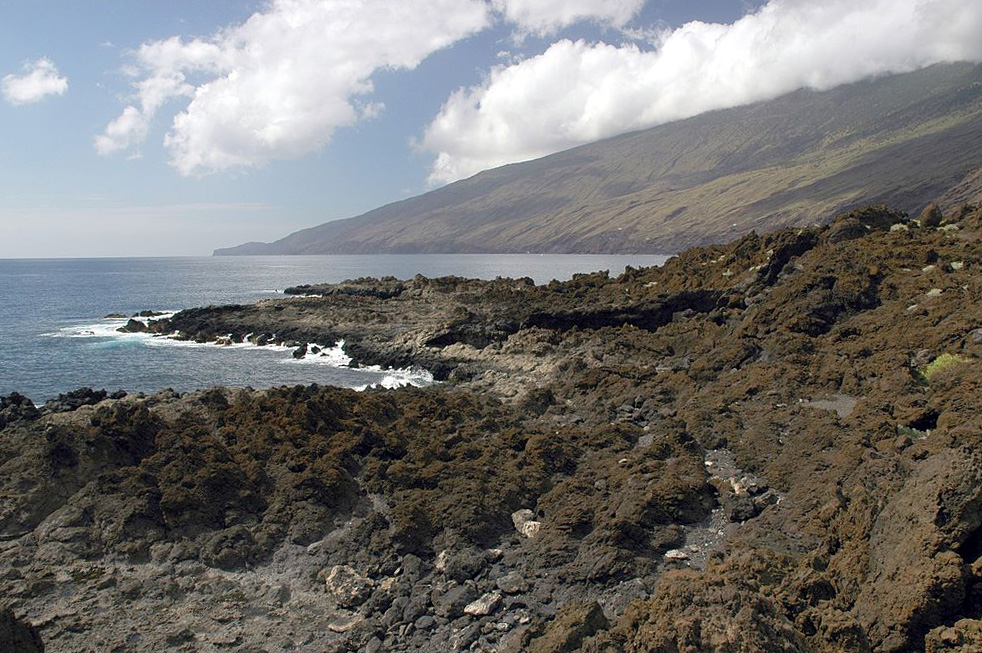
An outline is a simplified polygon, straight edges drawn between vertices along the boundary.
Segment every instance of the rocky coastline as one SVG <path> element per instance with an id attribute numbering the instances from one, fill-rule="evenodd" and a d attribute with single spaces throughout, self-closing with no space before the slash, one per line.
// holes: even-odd
<path id="1" fill-rule="evenodd" d="M 147 321 L 149 331 L 201 341 L 291 344 L 305 357 L 342 339 L 354 365 L 423 366 L 441 382 L 430 387 L 364 392 L 313 386 L 128 396 L 81 389 L 39 407 L 16 393 L 0 401 L 0 650 L 29 651 L 656 651 L 974 651 L 982 647 L 982 212 L 968 205 L 943 214 L 932 206 L 917 221 L 878 205 L 839 216 L 826 226 L 750 235 L 732 243 L 688 250 L 658 268 L 591 274 L 536 287 L 530 279 L 366 279 L 289 289 L 289 297 L 243 306 L 203 307 Z"/>

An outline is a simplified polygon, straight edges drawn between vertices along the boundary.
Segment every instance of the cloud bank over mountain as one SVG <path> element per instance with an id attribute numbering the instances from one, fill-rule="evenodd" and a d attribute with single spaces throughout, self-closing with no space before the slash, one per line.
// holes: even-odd
<path id="1" fill-rule="evenodd" d="M 23 105 L 36 103 L 52 95 L 62 95 L 66 93 L 68 88 L 68 79 L 60 74 L 55 64 L 46 58 L 42 58 L 24 65 L 23 71 L 21 75 L 7 74 L 0 82 L 0 90 L 6 102 L 12 105 Z"/>
<path id="2" fill-rule="evenodd" d="M 127 70 L 132 79 L 133 101 L 94 139 L 97 152 L 107 154 L 137 148 L 148 138 L 157 116 L 176 107 L 163 140 L 173 166 L 184 176 L 260 166 L 272 160 L 298 158 L 326 147 L 339 129 L 350 128 L 387 110 L 374 91 L 378 74 L 411 72 L 432 54 L 492 28 L 509 29 L 518 43 L 532 36 L 541 47 L 488 70 L 480 83 L 452 91 L 415 143 L 433 158 L 428 181 L 436 186 L 495 166 L 535 158 L 577 145 L 718 109 L 769 99 L 800 88 L 824 89 L 882 74 L 910 71 L 943 61 L 982 61 L 982 3 L 950 0 L 772 0 L 730 24 L 691 22 L 674 29 L 638 24 L 647 0 L 437 0 L 413 4 L 398 0 L 271 0 L 260 12 L 207 38 L 171 38 L 144 43 L 133 55 Z M 600 27 L 607 41 L 561 38 L 561 31 L 583 22 Z"/>
<path id="3" fill-rule="evenodd" d="M 430 178 L 432 184 L 450 182 L 502 164 L 527 160 L 616 134 L 649 127 L 708 111 L 769 99 L 800 88 L 820 90 L 882 74 L 909 71 L 944 61 L 982 61 L 982 3 L 946 0 L 772 0 L 758 10 L 729 25 L 692 22 L 672 31 L 662 31 L 651 50 L 632 43 L 621 45 L 560 40 L 540 55 L 493 69 L 482 84 L 454 92 L 426 130 L 421 146 L 437 155 Z"/>

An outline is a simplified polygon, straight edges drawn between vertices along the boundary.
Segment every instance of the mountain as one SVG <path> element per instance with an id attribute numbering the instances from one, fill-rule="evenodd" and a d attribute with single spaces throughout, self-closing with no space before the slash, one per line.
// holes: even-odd
<path id="1" fill-rule="evenodd" d="M 496 168 L 422 195 L 375 209 L 358 217 L 335 221 L 297 232 L 270 244 L 252 243 L 215 251 L 216 255 L 277 254 L 509 252 L 595 253 L 670 253 L 695 245 L 719 242 L 754 229 L 761 231 L 817 223 L 840 211 L 865 203 L 883 202 L 912 213 L 946 194 L 950 200 L 982 195 L 982 65 L 948 64 L 817 92 L 801 90 L 772 101 L 715 112 L 590 144 L 532 161 Z"/>

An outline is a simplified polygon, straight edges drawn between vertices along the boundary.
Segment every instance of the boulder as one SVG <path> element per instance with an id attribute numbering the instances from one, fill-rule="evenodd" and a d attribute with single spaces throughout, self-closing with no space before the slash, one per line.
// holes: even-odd
<path id="1" fill-rule="evenodd" d="M 930 631 L 925 639 L 925 653 L 971 653 L 982 649 L 982 621 L 974 619 L 961 619 L 952 626 L 943 626 Z"/>
<path id="2" fill-rule="evenodd" d="M 95 405 L 107 398 L 108 394 L 105 390 L 94 390 L 88 387 L 84 387 L 67 393 L 61 394 L 55 399 L 48 400 L 45 404 L 45 409 L 51 412 L 67 412 L 76 410 L 82 406 Z"/>
<path id="3" fill-rule="evenodd" d="M 251 532 L 243 525 L 237 525 L 219 532 L 209 537 L 202 547 L 200 555 L 201 561 L 210 566 L 228 570 L 238 569 L 256 561 L 261 556 L 261 550 Z"/>
<path id="4" fill-rule="evenodd" d="M 465 606 L 463 610 L 465 614 L 477 617 L 482 617 L 493 613 L 501 603 L 502 597 L 498 592 L 490 592 Z"/>
<path id="5" fill-rule="evenodd" d="M 829 244 L 834 244 L 851 240 L 863 237 L 869 231 L 856 217 L 837 221 L 829 228 L 828 239 Z"/>
<path id="6" fill-rule="evenodd" d="M 579 650 L 585 639 L 594 635 L 599 631 L 607 629 L 609 624 L 598 602 L 568 604 L 559 610 L 554 621 L 547 628 L 542 636 L 532 641 L 529 649 L 531 653 L 566 653 Z"/>
<path id="7" fill-rule="evenodd" d="M 144 322 L 131 318 L 130 318 L 125 325 L 117 329 L 118 332 L 127 333 L 142 333 L 147 331 L 147 326 Z"/>
<path id="8" fill-rule="evenodd" d="M 833 244 L 847 241 L 862 237 L 872 231 L 888 231 L 896 224 L 902 224 L 907 218 L 906 214 L 890 209 L 883 205 L 871 205 L 837 216 L 829 227 L 827 238 L 829 244 Z"/>
<path id="9" fill-rule="evenodd" d="M 949 449 L 925 460 L 879 515 L 870 536 L 870 555 L 871 571 L 856 602 L 855 612 L 877 650 L 890 651 L 912 650 L 930 629 L 940 626 L 950 615 L 957 614 L 969 591 L 966 564 L 959 552 L 982 527 L 982 459 L 970 451 Z"/>
<path id="10" fill-rule="evenodd" d="M 534 515 L 532 511 L 527 509 L 523 509 L 515 512 L 511 515 L 512 521 L 515 528 L 523 537 L 531 539 L 535 538 L 538 534 L 542 526 L 541 522 L 533 520 Z"/>
<path id="11" fill-rule="evenodd" d="M 454 619 L 464 614 L 465 608 L 477 599 L 477 593 L 473 586 L 465 584 L 455 586 L 443 593 L 434 597 L 432 601 L 436 615 L 442 617 L 449 619 Z"/>
<path id="12" fill-rule="evenodd" d="M 374 580 L 362 575 L 350 566 L 344 565 L 337 565 L 321 571 L 321 575 L 325 584 L 325 589 L 340 607 L 350 608 L 359 606 L 369 597 L 374 587 Z"/>
<path id="13" fill-rule="evenodd" d="M 496 582 L 498 589 L 507 594 L 518 594 L 527 591 L 529 586 L 523 576 L 518 572 L 513 571 L 498 579 Z"/>
<path id="14" fill-rule="evenodd" d="M 923 210 L 920 216 L 920 224 L 922 228 L 936 228 L 940 226 L 944 217 L 941 210 L 936 203 L 932 202 L 923 209 Z"/>

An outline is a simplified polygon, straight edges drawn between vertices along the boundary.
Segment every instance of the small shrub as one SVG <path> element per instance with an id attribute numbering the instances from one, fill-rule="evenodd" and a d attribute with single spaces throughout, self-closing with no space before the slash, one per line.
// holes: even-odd
<path id="1" fill-rule="evenodd" d="M 945 353 L 936 358 L 926 366 L 922 373 L 923 378 L 929 383 L 933 376 L 942 370 L 947 369 L 955 365 L 967 362 L 962 356 Z"/>

